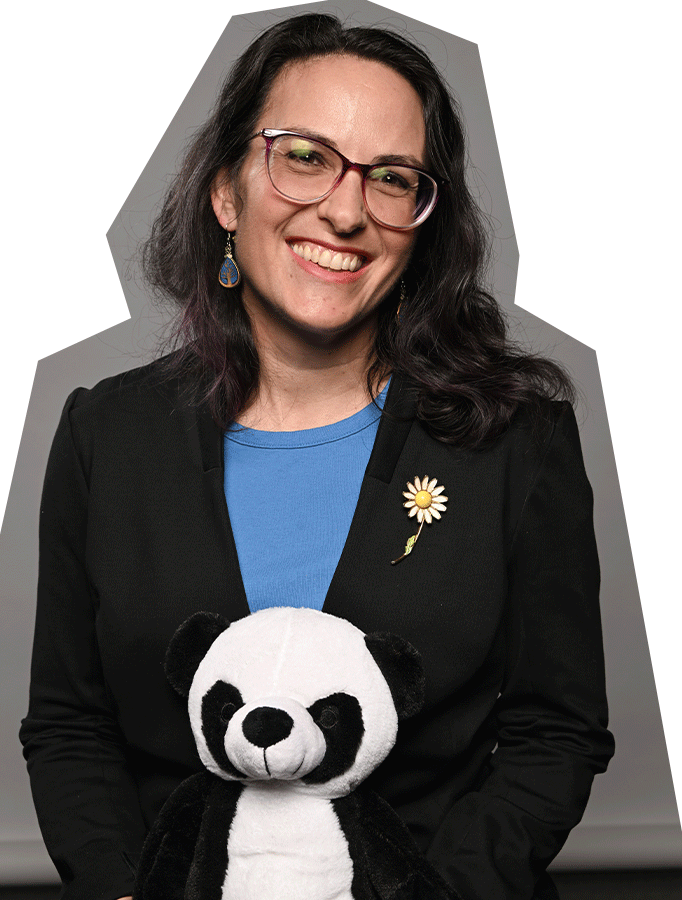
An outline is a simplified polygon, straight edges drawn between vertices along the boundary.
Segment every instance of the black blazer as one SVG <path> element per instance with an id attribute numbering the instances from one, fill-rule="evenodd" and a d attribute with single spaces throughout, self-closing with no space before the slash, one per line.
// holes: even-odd
<path id="1" fill-rule="evenodd" d="M 575 417 L 569 404 L 549 404 L 546 420 L 536 435 L 521 416 L 490 449 L 468 452 L 432 440 L 413 416 L 406 386 L 394 377 L 345 546 L 325 600 L 324 611 L 350 619 L 364 631 L 389 630 L 405 637 L 420 650 L 426 667 L 427 697 L 423 712 L 402 724 L 395 749 L 369 781 L 401 814 L 423 851 L 466 900 L 520 900 L 557 896 L 543 872 L 583 813 L 594 774 L 604 770 L 614 748 L 607 721 L 598 597 L 599 571 L 592 525 L 592 494 L 584 472 Z M 113 900 L 131 891 L 135 864 L 145 833 L 172 788 L 200 767 L 184 706 L 163 677 L 162 662 L 168 641 L 180 623 L 196 610 L 217 611 L 233 619 L 249 614 L 223 490 L 223 436 L 204 408 L 185 401 L 181 381 L 159 379 L 158 363 L 74 392 L 68 399 L 50 453 L 40 514 L 41 554 L 30 708 L 21 730 L 42 832 L 71 900 Z M 403 506 L 406 483 L 424 475 L 438 478 L 450 500 L 441 520 L 425 527 L 411 555 L 392 567 L 416 525 Z M 292 521 L 281 526 L 295 531 L 297 497 L 292 495 Z"/>

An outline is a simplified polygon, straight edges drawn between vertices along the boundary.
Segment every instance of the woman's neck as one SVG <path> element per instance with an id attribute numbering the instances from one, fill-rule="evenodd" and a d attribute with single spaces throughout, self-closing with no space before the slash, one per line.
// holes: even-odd
<path id="1" fill-rule="evenodd" d="M 260 372 L 258 388 L 252 400 L 237 418 L 239 424 L 260 430 L 271 431 L 294 431 L 324 426 L 351 416 L 367 405 L 372 399 L 367 390 L 367 372 L 373 345 L 373 335 L 364 330 L 359 334 L 339 340 L 319 341 L 302 341 L 299 336 L 277 335 L 276 340 L 268 332 L 262 333 L 253 322 L 255 339 L 259 354 Z M 386 377 L 376 387 L 376 394 L 386 385 Z"/>

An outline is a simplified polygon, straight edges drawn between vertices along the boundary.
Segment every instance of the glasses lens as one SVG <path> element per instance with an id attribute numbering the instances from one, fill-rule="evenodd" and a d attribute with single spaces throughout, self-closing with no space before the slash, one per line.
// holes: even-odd
<path id="1" fill-rule="evenodd" d="M 273 141 L 269 157 L 269 174 L 274 187 L 285 196 L 296 201 L 309 202 L 323 197 L 332 187 L 342 168 L 342 161 L 333 150 L 311 139 L 294 135 L 282 135 Z"/>
<path id="2" fill-rule="evenodd" d="M 427 174 L 414 169 L 397 165 L 379 165 L 370 170 L 365 181 L 365 200 L 369 211 L 375 219 L 386 225 L 397 228 L 409 228 L 421 223 L 428 215 L 432 209 L 437 196 L 437 186 L 435 181 Z"/>

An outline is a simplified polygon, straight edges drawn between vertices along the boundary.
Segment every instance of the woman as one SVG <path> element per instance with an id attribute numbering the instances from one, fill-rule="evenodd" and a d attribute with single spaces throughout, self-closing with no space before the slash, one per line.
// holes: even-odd
<path id="1" fill-rule="evenodd" d="M 193 142 L 144 250 L 149 283 L 180 304 L 179 350 L 166 360 L 74 393 L 67 401 L 48 465 L 41 514 L 41 560 L 31 703 L 22 731 L 41 826 L 69 898 L 112 900 L 129 895 L 144 834 L 173 788 L 199 766 L 184 709 L 165 681 L 160 663 L 176 626 L 198 608 L 235 618 L 266 605 L 313 605 L 350 620 L 365 631 L 393 631 L 421 651 L 427 674 L 426 709 L 402 728 L 397 746 L 370 780 L 404 819 L 422 850 L 465 900 L 524 900 L 557 897 L 545 869 L 583 813 L 594 774 L 604 770 L 614 749 L 606 718 L 591 498 L 570 403 L 549 400 L 572 391 L 560 368 L 510 346 L 498 306 L 480 285 L 486 247 L 478 213 L 465 186 L 462 125 L 439 75 L 421 51 L 397 36 L 375 29 L 345 29 L 331 16 L 307 15 L 282 22 L 256 40 L 231 71 L 213 114 Z"/>

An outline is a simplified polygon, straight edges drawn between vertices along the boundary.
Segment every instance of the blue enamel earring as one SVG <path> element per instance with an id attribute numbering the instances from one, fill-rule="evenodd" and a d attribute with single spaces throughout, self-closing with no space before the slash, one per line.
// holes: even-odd
<path id="1" fill-rule="evenodd" d="M 240 282 L 240 273 L 236 263 L 232 255 L 233 251 L 231 235 L 228 231 L 227 236 L 227 241 L 225 249 L 225 257 L 219 273 L 219 281 L 222 286 L 226 288 L 235 288 Z"/>

